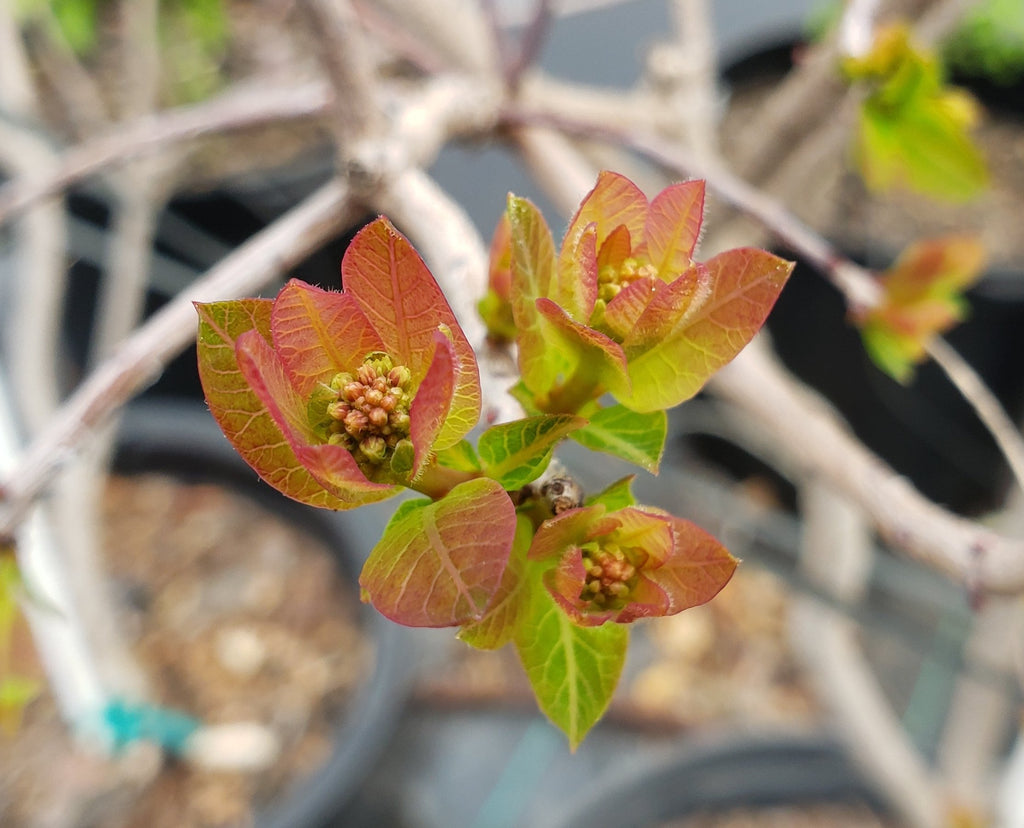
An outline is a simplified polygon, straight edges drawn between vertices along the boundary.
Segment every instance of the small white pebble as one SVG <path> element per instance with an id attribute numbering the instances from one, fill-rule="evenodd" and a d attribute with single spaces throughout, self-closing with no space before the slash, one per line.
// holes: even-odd
<path id="1" fill-rule="evenodd" d="M 238 722 L 225 724 L 204 726 L 195 731 L 187 741 L 183 755 L 186 760 L 207 770 L 252 772 L 262 770 L 270 766 L 278 757 L 280 750 L 279 740 L 273 732 L 263 725 L 255 722 Z"/>
<path id="2" fill-rule="evenodd" d="M 267 649 L 262 639 L 253 630 L 243 627 L 232 627 L 220 631 L 217 635 L 215 643 L 217 658 L 223 667 L 239 677 L 248 678 L 257 674 L 266 661 Z"/>

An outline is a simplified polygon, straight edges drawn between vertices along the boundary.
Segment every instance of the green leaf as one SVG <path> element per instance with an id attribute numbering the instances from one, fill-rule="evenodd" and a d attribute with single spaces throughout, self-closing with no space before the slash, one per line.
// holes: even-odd
<path id="1" fill-rule="evenodd" d="M 197 348 L 200 379 L 212 414 L 234 447 L 245 460 L 267 483 L 295 500 L 314 506 L 331 509 L 350 508 L 354 505 L 332 495 L 300 464 L 294 452 L 266 408 L 244 378 L 238 366 L 235 344 L 238 337 L 249 331 L 255 331 L 270 342 L 271 300 L 245 299 L 240 300 L 196 305 L 199 321 Z"/>
<path id="2" fill-rule="evenodd" d="M 637 502 L 631 490 L 632 484 L 635 479 L 635 475 L 630 475 L 615 482 L 602 491 L 587 498 L 585 502 L 585 506 L 603 505 L 608 512 L 614 512 L 627 507 L 635 506 Z"/>
<path id="3" fill-rule="evenodd" d="M 455 445 L 436 453 L 436 460 L 442 466 L 459 471 L 476 472 L 481 471 L 481 463 L 474 448 L 467 440 L 462 440 Z"/>
<path id="4" fill-rule="evenodd" d="M 618 396 L 619 401 L 633 410 L 647 412 L 673 407 L 697 393 L 712 375 L 736 356 L 761 328 L 793 269 L 794 265 L 762 250 L 751 248 L 739 248 L 721 253 L 705 263 L 709 277 L 710 293 L 684 308 L 679 318 L 666 328 L 661 339 L 636 350 L 630 347 L 629 339 L 624 341 L 632 387 L 630 395 Z"/>
<path id="5" fill-rule="evenodd" d="M 895 24 L 881 29 L 877 34 L 871 51 L 862 57 L 846 59 L 843 65 L 849 79 L 861 82 L 870 91 L 862 98 L 854 156 L 865 182 L 872 190 L 888 190 L 898 186 L 906 186 L 930 196 L 960 202 L 977 196 L 989 183 L 986 161 L 968 133 L 979 118 L 979 106 L 970 95 L 945 83 L 937 56 L 913 44 L 908 26 Z"/>
<path id="6" fill-rule="evenodd" d="M 543 395 L 554 385 L 560 375 L 567 375 L 573 367 L 570 356 L 560 349 L 550 347 L 547 332 L 548 322 L 537 312 L 536 299 L 548 298 L 552 290 L 555 271 L 555 249 L 550 230 L 539 210 L 528 200 L 509 195 L 507 208 L 511 237 L 512 310 L 517 330 L 518 361 L 523 383 L 535 394 Z"/>
<path id="7" fill-rule="evenodd" d="M 861 329 L 862 340 L 867 353 L 878 368 L 901 384 L 907 384 L 913 377 L 915 364 L 914 345 L 897 336 L 885 325 L 876 321 L 868 321 Z"/>
<path id="8" fill-rule="evenodd" d="M 517 630 L 529 598 L 525 573 L 526 555 L 533 538 L 533 525 L 527 517 L 520 515 L 517 519 L 516 531 L 508 564 L 502 577 L 502 582 L 494 599 L 486 614 L 480 621 L 464 625 L 458 634 L 459 638 L 468 644 L 479 649 L 493 650 L 501 647 L 513 638 Z"/>
<path id="9" fill-rule="evenodd" d="M 928 196 L 956 202 L 967 201 L 979 195 L 989 184 L 988 170 L 984 156 L 969 135 L 960 117 L 950 112 L 960 108 L 960 96 L 929 98 L 907 102 L 897 112 L 865 102 L 861 111 L 856 155 L 862 175 L 870 190 L 887 191 L 902 185 Z"/>
<path id="10" fill-rule="evenodd" d="M 572 439 L 590 449 L 614 455 L 637 465 L 653 473 L 657 473 L 667 434 L 667 414 L 662 410 L 645 413 L 638 413 L 619 404 L 601 409 L 589 416 L 587 425 L 571 435 Z"/>
<path id="11" fill-rule="evenodd" d="M 483 469 L 492 478 L 500 482 L 505 489 L 512 490 L 518 489 L 535 479 L 542 473 L 550 461 L 554 447 L 562 438 L 585 425 L 585 419 L 571 415 L 560 414 L 556 415 L 541 415 L 495 426 L 483 433 L 478 442 L 478 449 Z"/>
<path id="12" fill-rule="evenodd" d="M 560 609 L 539 579 L 545 567 L 531 567 L 530 603 L 515 636 L 516 649 L 541 709 L 566 735 L 574 751 L 608 707 L 623 668 L 628 644 L 628 629 L 622 625 L 610 623 L 595 627 L 579 627 Z"/>
<path id="13" fill-rule="evenodd" d="M 389 619 L 410 626 L 437 627 L 462 625 L 482 618 L 498 591 L 506 568 L 516 528 L 515 509 L 507 494 L 496 481 L 482 478 L 460 484 L 439 501 L 416 500 L 403 503 L 388 524 L 381 539 L 371 552 L 359 579 L 363 598 Z"/>

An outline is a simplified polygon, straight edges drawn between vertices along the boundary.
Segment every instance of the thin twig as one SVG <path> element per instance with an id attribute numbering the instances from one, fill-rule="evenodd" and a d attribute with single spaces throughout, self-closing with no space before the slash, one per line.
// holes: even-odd
<path id="1" fill-rule="evenodd" d="M 360 32 L 356 16 L 348 3 L 335 0 L 308 0 L 299 7 L 317 49 L 317 55 L 333 91 L 331 126 L 339 148 L 343 153 L 359 140 L 379 133 L 384 124 L 374 93 L 375 74 L 366 45 L 364 33 Z"/>
<path id="2" fill-rule="evenodd" d="M 536 0 L 531 19 L 521 37 L 518 50 L 513 61 L 505 67 L 506 84 L 512 92 L 517 91 L 524 72 L 535 63 L 540 54 L 552 21 L 552 10 L 550 0 Z"/>
<path id="3" fill-rule="evenodd" d="M 972 407 L 995 441 L 1010 467 L 1019 486 L 1024 490 L 1024 439 L 1017 427 L 1006 413 L 999 401 L 970 364 L 946 341 L 940 337 L 935 337 L 926 344 L 927 353 L 943 371 L 964 398 Z"/>
<path id="4" fill-rule="evenodd" d="M 131 124 L 122 124 L 103 134 L 79 144 L 66 151 L 50 174 L 37 180 L 24 177 L 15 179 L 0 188 L 0 224 L 42 198 L 59 193 L 98 172 L 162 150 L 173 144 L 193 140 L 207 135 L 277 122 L 323 115 L 332 100 L 328 87 L 319 81 L 298 86 L 270 89 L 263 86 L 234 90 L 205 103 L 183 107 L 145 118 Z"/>

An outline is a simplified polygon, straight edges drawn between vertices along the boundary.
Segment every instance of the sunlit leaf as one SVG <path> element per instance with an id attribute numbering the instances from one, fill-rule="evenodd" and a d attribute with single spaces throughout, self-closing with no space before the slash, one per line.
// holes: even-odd
<path id="1" fill-rule="evenodd" d="M 440 501 L 417 500 L 404 503 L 391 519 L 381 539 L 371 552 L 360 577 L 362 596 L 384 615 L 399 623 L 411 626 L 438 627 L 460 625 L 480 620 L 498 592 L 508 560 L 516 528 L 515 508 L 498 482 L 482 478 L 460 484 Z"/>
<path id="2" fill-rule="evenodd" d="M 640 466 L 653 473 L 657 473 L 667 434 L 667 416 L 663 410 L 644 413 L 636 412 L 620 404 L 598 410 L 588 416 L 588 424 L 571 435 L 572 439 L 590 449 L 614 455 Z"/>
<path id="3" fill-rule="evenodd" d="M 301 397 L 310 396 L 318 384 L 329 383 L 336 373 L 358 366 L 369 353 L 386 349 L 384 343 L 370 324 L 352 296 L 335 291 L 327 291 L 297 280 L 290 280 L 274 300 L 271 316 L 271 330 L 274 349 L 289 375 L 290 382 Z"/>

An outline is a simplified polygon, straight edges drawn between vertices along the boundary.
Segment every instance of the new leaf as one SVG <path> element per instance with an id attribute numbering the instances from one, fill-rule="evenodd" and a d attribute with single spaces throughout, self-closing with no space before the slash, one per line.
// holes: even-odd
<path id="1" fill-rule="evenodd" d="M 536 579 L 531 582 L 529 607 L 515 637 L 515 646 L 541 709 L 567 736 L 571 749 L 575 749 L 604 713 L 612 697 L 624 664 L 628 643 L 628 629 L 622 625 L 610 623 L 595 627 L 579 627 L 566 615 Z"/>
<path id="2" fill-rule="evenodd" d="M 403 503 L 387 525 L 383 536 L 371 552 L 360 577 L 362 597 L 388 618 L 408 626 L 437 627 L 461 625 L 481 619 L 499 590 L 514 538 L 516 519 L 514 506 L 500 484 L 490 479 L 482 478 L 459 484 L 440 501 L 416 500 Z"/>
<path id="3" fill-rule="evenodd" d="M 481 435 L 478 445 L 478 451 L 483 468 L 490 477 L 500 482 L 505 489 L 512 490 L 518 489 L 537 478 L 549 464 L 554 446 L 569 433 L 584 426 L 587 421 L 571 415 L 540 415 L 492 427 Z"/>

